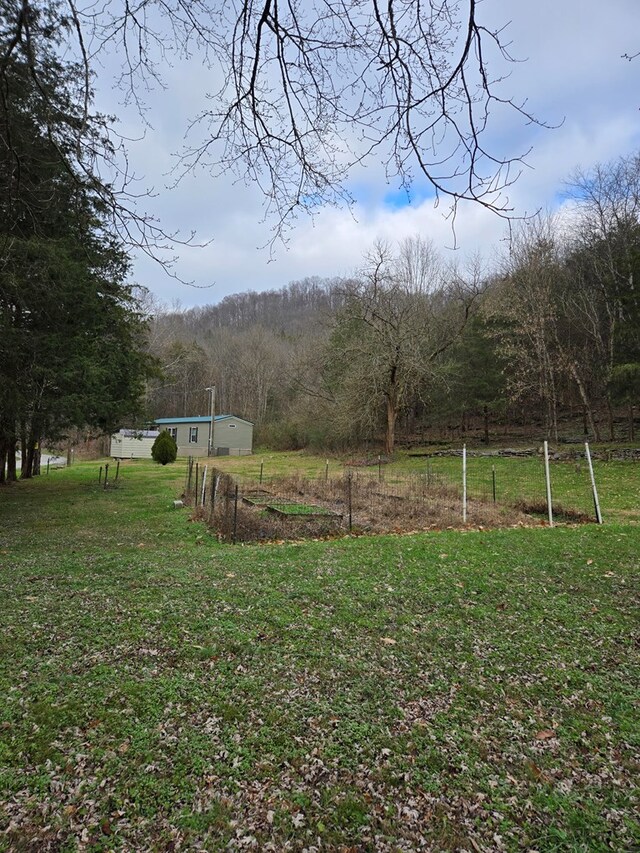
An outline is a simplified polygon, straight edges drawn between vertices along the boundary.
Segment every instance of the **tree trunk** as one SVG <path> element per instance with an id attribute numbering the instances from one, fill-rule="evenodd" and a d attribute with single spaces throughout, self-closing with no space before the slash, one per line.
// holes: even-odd
<path id="1" fill-rule="evenodd" d="M 386 455 L 390 456 L 394 453 L 395 437 L 395 431 L 397 416 L 397 411 L 392 399 L 387 398 L 386 405 L 386 410 L 387 420 L 384 451 Z"/>
<path id="2" fill-rule="evenodd" d="M 614 420 L 613 412 L 610 395 L 607 395 L 607 410 L 609 427 L 609 431 L 610 441 L 615 441 L 615 437 Z"/>
<path id="3" fill-rule="evenodd" d="M 16 459 L 17 443 L 14 435 L 7 440 L 7 467 L 6 482 L 17 482 L 17 468 Z"/>
<path id="4" fill-rule="evenodd" d="M 20 478 L 23 480 L 32 478 L 33 472 L 34 449 L 33 445 L 30 441 L 27 446 L 22 448 L 22 465 Z"/>
<path id="5" fill-rule="evenodd" d="M 575 362 L 570 362 L 570 371 L 573 378 L 576 383 L 583 405 L 584 416 L 586 420 L 585 425 L 585 436 L 588 434 L 586 424 L 588 424 L 597 442 L 601 441 L 599 428 L 595 421 L 586 391 L 578 373 Z"/>

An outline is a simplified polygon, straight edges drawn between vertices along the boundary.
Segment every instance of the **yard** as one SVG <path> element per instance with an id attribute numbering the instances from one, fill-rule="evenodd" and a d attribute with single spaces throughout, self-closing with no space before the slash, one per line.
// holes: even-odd
<path id="1" fill-rule="evenodd" d="M 637 781 L 640 769 L 638 726 L 638 581 L 640 538 L 637 464 L 602 463 L 604 524 L 336 539 L 328 542 L 257 546 L 221 546 L 187 511 L 170 508 L 184 487 L 185 468 L 137 461 L 122 465 L 117 488 L 104 491 L 97 483 L 97 463 L 85 463 L 0 491 L 0 791 L 0 851 L 318 850 L 355 851 L 466 850 L 598 851 L 636 849 L 639 844 Z M 230 468 L 260 463 L 255 459 L 225 461 Z"/>

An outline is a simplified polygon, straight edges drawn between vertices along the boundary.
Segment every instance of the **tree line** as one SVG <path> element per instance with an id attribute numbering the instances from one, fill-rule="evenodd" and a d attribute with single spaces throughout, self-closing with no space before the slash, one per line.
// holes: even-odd
<path id="1" fill-rule="evenodd" d="M 128 283 L 129 257 L 113 226 L 113 191 L 92 165 L 99 149 L 110 149 L 107 119 L 90 113 L 89 93 L 83 91 L 83 66 L 61 61 L 62 32 L 56 30 L 46 9 L 37 13 L 27 6 L 0 0 L 0 33 L 0 483 L 16 480 L 19 448 L 22 479 L 38 473 L 42 440 L 54 440 L 77 426 L 109 431 L 124 418 L 139 415 L 145 381 L 153 369 L 145 338 L 145 322 L 134 288 Z"/>
<path id="2" fill-rule="evenodd" d="M 634 154 L 584 172 L 576 171 L 567 184 L 567 203 L 560 215 L 541 215 L 513 225 L 507 250 L 491 267 L 477 258 L 463 268 L 445 264 L 429 240 L 416 236 L 396 246 L 376 244 L 350 279 L 305 279 L 275 291 L 229 295 L 220 304 L 183 311 L 154 311 L 149 350 L 163 365 L 164 377 L 150 387 L 150 405 L 154 415 L 183 416 L 208 413 L 208 385 L 216 384 L 218 411 L 229 411 L 255 422 L 259 439 L 280 447 L 339 446 L 374 440 L 391 454 L 397 441 L 464 433 L 473 425 L 486 441 L 495 427 L 520 429 L 558 441 L 568 418 L 571 430 L 598 440 L 634 439 L 634 411 L 640 396 L 640 155 Z"/>

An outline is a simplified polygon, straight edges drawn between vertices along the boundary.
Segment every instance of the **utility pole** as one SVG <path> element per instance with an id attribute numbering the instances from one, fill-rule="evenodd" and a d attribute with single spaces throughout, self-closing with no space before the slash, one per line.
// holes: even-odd
<path id="1" fill-rule="evenodd" d="M 213 455 L 214 428 L 215 408 L 215 398 L 216 386 L 214 385 L 204 389 L 210 393 L 210 417 L 208 441 L 208 457 Z"/>

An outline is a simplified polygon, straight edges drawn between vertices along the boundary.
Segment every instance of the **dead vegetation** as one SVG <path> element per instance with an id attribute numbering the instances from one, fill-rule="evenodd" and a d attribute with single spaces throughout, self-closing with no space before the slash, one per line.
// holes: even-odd
<path id="1" fill-rule="evenodd" d="M 470 497 L 467 502 L 466 522 L 463 518 L 460 488 L 434 478 L 430 482 L 423 476 L 400 477 L 387 481 L 375 476 L 348 474 L 343 477 L 309 479 L 301 476 L 284 477 L 263 482 L 235 480 L 228 475 L 215 470 L 204 506 L 197 507 L 197 516 L 209 524 L 223 541 L 249 542 L 333 537 L 347 532 L 380 534 L 473 527 L 492 528 L 541 523 L 535 509 L 492 502 L 490 498 Z"/>

